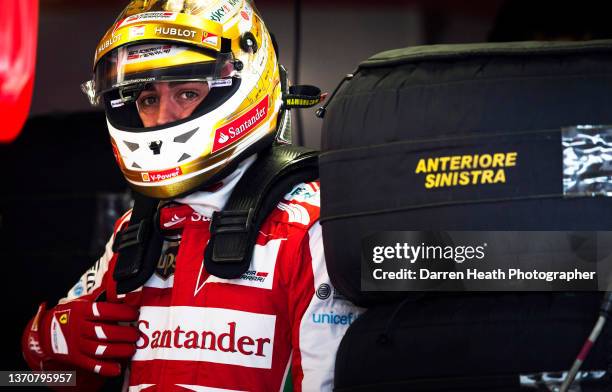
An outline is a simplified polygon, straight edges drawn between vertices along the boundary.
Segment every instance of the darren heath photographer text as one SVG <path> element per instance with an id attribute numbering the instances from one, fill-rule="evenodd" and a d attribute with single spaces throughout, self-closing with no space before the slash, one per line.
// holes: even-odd
<path id="1" fill-rule="evenodd" d="M 567 281 L 580 280 L 591 280 L 595 279 L 596 272 L 590 271 L 580 271 L 576 268 L 572 271 L 543 271 L 533 270 L 525 271 L 518 268 L 498 269 L 487 271 L 482 271 L 475 268 L 468 268 L 464 271 L 433 271 L 422 267 L 417 270 L 402 268 L 398 271 L 385 271 L 381 268 L 377 268 L 372 271 L 375 280 L 511 280 L 543 280 L 550 282 L 557 280 Z M 413 264 L 420 260 L 425 261 L 445 261 L 460 264 L 466 261 L 482 261 L 485 257 L 486 242 L 479 246 L 431 246 L 423 244 L 415 246 L 404 243 L 396 243 L 395 246 L 377 246 L 373 247 L 372 261 L 377 265 L 384 261 L 391 260 Z"/>

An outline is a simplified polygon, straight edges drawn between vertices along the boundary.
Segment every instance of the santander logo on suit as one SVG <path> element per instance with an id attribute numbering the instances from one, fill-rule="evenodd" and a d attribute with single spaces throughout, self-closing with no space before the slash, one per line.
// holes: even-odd
<path id="1" fill-rule="evenodd" d="M 198 361 L 237 365 L 267 369 L 271 369 L 276 316 L 228 309 L 184 306 L 165 307 L 155 306 L 142 306 L 138 326 L 141 335 L 136 345 L 137 349 L 132 361 L 140 361 L 158 359 Z"/>

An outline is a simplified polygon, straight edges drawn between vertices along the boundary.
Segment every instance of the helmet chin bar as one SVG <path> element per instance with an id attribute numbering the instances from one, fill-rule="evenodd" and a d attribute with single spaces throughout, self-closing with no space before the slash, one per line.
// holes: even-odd
<path id="1" fill-rule="evenodd" d="M 162 187 L 152 187 L 140 185 L 128 180 L 130 188 L 142 195 L 150 198 L 166 200 L 180 198 L 201 190 L 222 180 L 234 171 L 242 161 L 255 154 L 272 146 L 275 138 L 273 134 L 268 134 L 264 137 L 256 141 L 239 153 L 234 156 L 232 150 L 227 151 L 218 158 L 219 161 L 227 159 L 229 163 L 220 165 L 215 167 L 210 170 L 204 170 L 204 173 L 182 181 L 175 184 Z M 214 161 L 210 165 L 212 166 L 216 165 Z"/>

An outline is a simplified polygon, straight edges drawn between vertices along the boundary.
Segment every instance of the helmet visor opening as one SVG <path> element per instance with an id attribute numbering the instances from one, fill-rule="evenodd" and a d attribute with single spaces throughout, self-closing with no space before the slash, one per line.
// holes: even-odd
<path id="1" fill-rule="evenodd" d="M 167 109 L 165 113 L 172 112 L 176 115 L 162 124 L 146 120 L 151 118 L 159 120 L 160 109 L 156 104 L 158 97 L 153 83 L 148 83 L 140 90 L 134 93 L 134 99 L 124 103 L 124 99 L 120 94 L 120 90 L 114 89 L 103 94 L 103 100 L 108 120 L 114 128 L 130 132 L 154 131 L 170 126 L 174 126 L 206 114 L 217 108 L 235 94 L 240 85 L 241 79 L 235 77 L 219 80 L 215 83 L 211 81 L 175 80 L 167 83 L 167 92 L 164 96 L 166 101 L 166 107 L 169 107 L 168 102 L 174 103 L 176 111 Z M 204 98 L 194 107 L 188 103 L 184 106 L 181 104 L 189 100 L 189 95 L 199 95 Z M 187 114 L 186 107 L 191 107 Z"/>
<path id="2" fill-rule="evenodd" d="M 159 82 L 169 82 L 204 81 L 214 85 L 222 84 L 231 78 L 239 76 L 239 71 L 235 69 L 232 53 L 220 53 L 192 47 L 160 43 L 143 44 L 124 46 L 114 50 L 102 58 L 96 66 L 92 80 L 83 84 L 82 89 L 89 98 L 93 106 L 99 104 L 102 95 L 112 90 L 117 90 L 120 95 L 116 104 L 132 102 L 148 84 Z"/>

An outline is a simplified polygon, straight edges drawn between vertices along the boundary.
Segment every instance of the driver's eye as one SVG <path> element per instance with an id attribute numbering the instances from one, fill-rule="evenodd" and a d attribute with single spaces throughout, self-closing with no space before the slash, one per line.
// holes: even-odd
<path id="1" fill-rule="evenodd" d="M 151 106 L 156 104 L 157 102 L 157 97 L 152 95 L 147 96 L 143 97 L 139 100 L 139 101 L 141 105 L 146 106 Z"/>
<path id="2" fill-rule="evenodd" d="M 197 92 L 193 91 L 185 91 L 181 93 L 181 98 L 188 100 L 192 100 L 195 99 L 199 97 L 199 95 Z"/>

